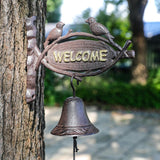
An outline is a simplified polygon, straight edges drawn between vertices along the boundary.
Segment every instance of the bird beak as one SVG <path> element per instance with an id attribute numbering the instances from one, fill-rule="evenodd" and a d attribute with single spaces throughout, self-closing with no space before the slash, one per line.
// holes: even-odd
<path id="1" fill-rule="evenodd" d="M 65 25 L 63 22 L 63 27 Z"/>
<path id="2" fill-rule="evenodd" d="M 89 23 L 88 19 L 84 22 Z"/>

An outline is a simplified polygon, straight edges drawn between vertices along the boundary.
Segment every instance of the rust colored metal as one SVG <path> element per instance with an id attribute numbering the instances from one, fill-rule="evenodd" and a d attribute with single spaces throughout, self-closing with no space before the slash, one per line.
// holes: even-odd
<path id="1" fill-rule="evenodd" d="M 36 80 L 36 73 L 35 68 L 34 70 L 38 57 L 34 54 L 34 50 L 36 45 L 36 28 L 33 23 L 36 19 L 36 17 L 34 16 L 30 18 L 27 18 L 26 21 L 27 37 L 28 42 L 27 49 L 27 79 L 26 98 L 27 103 L 29 103 L 35 100 L 35 92 L 36 82 L 35 84 Z"/>
<path id="2" fill-rule="evenodd" d="M 97 36 L 101 36 L 103 35 L 108 39 L 109 43 L 115 46 L 119 49 L 121 50 L 121 47 L 113 41 L 114 37 L 110 34 L 109 30 L 103 25 L 99 23 L 97 23 L 95 19 L 93 17 L 89 17 L 91 18 L 88 18 L 85 22 L 89 24 L 90 29 L 93 34 Z"/>
<path id="3" fill-rule="evenodd" d="M 50 42 L 55 40 L 59 38 L 60 37 L 61 37 L 63 29 L 63 26 L 66 25 L 62 22 L 59 22 L 57 23 L 55 28 L 51 30 L 46 40 L 45 39 L 44 48 L 50 43 Z"/>
<path id="4" fill-rule="evenodd" d="M 51 131 L 51 134 L 59 136 L 74 136 L 72 137 L 78 136 L 82 136 L 95 134 L 99 132 L 99 131 L 90 121 L 87 115 L 84 105 L 83 101 L 78 97 L 70 97 L 65 100 L 61 115 L 60 119 L 57 126 Z"/>
<path id="5" fill-rule="evenodd" d="M 130 43 L 131 42 L 127 41 L 126 45 L 122 52 L 118 51 L 116 51 L 108 45 L 105 45 L 103 42 L 99 41 L 98 42 L 93 40 L 73 40 L 75 41 L 71 41 L 60 43 L 54 47 L 49 50 L 47 55 L 45 58 L 50 65 L 60 70 L 64 70 L 70 72 L 76 76 L 82 77 L 83 76 L 89 76 L 89 73 L 93 73 L 96 70 L 106 68 L 106 71 L 112 64 L 116 63 L 119 58 L 122 58 L 123 54 L 126 49 L 126 48 Z M 127 56 L 132 56 L 132 52 L 131 55 L 128 51 L 129 55 Z M 82 73 L 82 72 L 86 71 L 88 73 Z M 77 72 L 81 72 L 81 73 L 77 73 Z"/>
<path id="6" fill-rule="evenodd" d="M 82 77 L 91 76 L 95 76 L 104 72 L 111 68 L 119 59 L 130 58 L 134 58 L 136 53 L 132 50 L 126 50 L 131 43 L 129 39 L 124 45 L 124 47 L 119 46 L 118 44 L 113 41 L 113 36 L 109 32 L 107 28 L 101 24 L 96 22 L 91 16 L 86 22 L 88 23 L 93 34 L 82 32 L 74 32 L 73 34 L 71 29 L 65 36 L 61 36 L 64 23 L 62 22 L 58 22 L 55 28 L 51 31 L 44 44 L 45 48 L 42 53 L 40 51 L 36 44 L 36 29 L 33 23 L 36 17 L 32 17 L 27 19 L 26 25 L 27 29 L 28 49 L 27 74 L 28 74 L 27 83 L 27 102 L 31 102 L 35 97 L 35 79 L 36 71 L 41 63 L 46 67 L 51 70 L 58 73 L 72 77 L 73 75 L 75 79 L 82 81 Z M 73 37 L 82 37 L 78 40 L 73 40 Z M 87 40 L 82 38 L 87 37 L 94 39 L 92 40 Z M 106 38 L 100 36 L 105 34 Z"/>
<path id="7" fill-rule="evenodd" d="M 57 45 L 62 42 L 69 39 L 69 38 L 74 37 L 80 36 L 81 37 L 88 37 L 93 38 L 97 40 L 99 40 L 103 42 L 107 45 L 109 44 L 110 45 L 114 48 L 115 48 L 119 51 L 122 51 L 122 48 L 116 43 L 113 42 L 113 40 L 111 44 L 109 40 L 104 38 L 100 36 L 96 36 L 88 33 L 80 32 L 76 32 L 72 33 L 72 30 L 68 30 L 70 31 L 65 35 L 66 36 L 60 37 L 56 40 L 54 41 L 49 45 L 48 45 L 39 57 L 36 65 L 36 69 L 37 69 L 42 60 L 50 49 L 51 49 L 56 45 Z M 126 53 L 129 51 L 125 51 L 123 54 L 125 55 L 121 57 L 126 58 L 134 58 L 135 56 L 135 54 L 133 50 L 132 50 L 128 52 L 133 52 L 130 55 L 130 56 Z"/>
<path id="8" fill-rule="evenodd" d="M 116 45 L 112 46 L 107 44 L 108 40 L 104 38 L 99 36 L 95 36 L 88 33 L 77 32 L 73 33 L 69 32 L 68 34 L 62 37 L 60 37 L 45 48 L 45 50 L 39 56 L 36 66 L 37 69 L 41 61 L 46 67 L 55 72 L 72 77 L 74 75 L 75 75 L 75 79 L 81 80 L 81 77 L 98 75 L 99 74 L 111 68 L 119 59 L 128 58 L 134 58 L 135 54 L 133 50 L 127 51 L 128 46 L 130 45 L 131 41 L 127 40 L 123 48 L 118 47 L 118 49 Z M 64 42 L 64 40 L 66 40 L 70 38 L 70 37 L 74 37 L 77 36 L 82 36 L 94 38 L 99 40 L 101 41 L 87 40 L 75 40 Z M 92 60 L 96 57 L 92 54 L 96 54 L 97 53 L 90 54 L 94 51 L 97 52 L 98 50 L 98 55 L 96 56 L 100 57 L 101 55 L 102 50 L 105 50 L 106 54 L 101 56 L 106 56 L 106 57 L 105 61 L 102 57 L 102 60 Z M 79 53 L 77 52 L 83 52 L 80 54 L 85 54 L 83 58 L 84 59 L 78 59 L 80 58 L 75 59 L 77 53 L 77 58 Z M 56 57 L 60 57 L 60 59 L 56 60 Z M 89 57 L 88 61 L 86 56 L 90 56 Z M 83 53 L 85 52 L 90 52 L 88 53 Z M 117 48 L 117 50 L 113 49 Z M 91 59 L 91 55 L 93 58 Z M 87 70 L 86 68 L 87 65 Z"/>

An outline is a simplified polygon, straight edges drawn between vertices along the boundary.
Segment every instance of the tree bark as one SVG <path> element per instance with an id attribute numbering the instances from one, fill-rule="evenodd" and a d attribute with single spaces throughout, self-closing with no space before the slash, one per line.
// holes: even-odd
<path id="1" fill-rule="evenodd" d="M 147 55 L 145 38 L 144 36 L 143 21 L 143 17 L 145 8 L 148 0 L 127 0 L 128 2 L 130 14 L 130 19 L 131 27 L 133 35 L 133 43 L 134 49 L 136 53 L 136 56 L 133 62 L 132 75 L 132 82 L 134 83 L 138 83 L 143 85 L 146 84 L 147 76 L 147 70 L 146 59 Z"/>
<path id="2" fill-rule="evenodd" d="M 0 0 L 0 160 L 32 160 L 36 159 L 40 160 L 44 159 L 45 155 L 44 150 L 44 143 L 43 132 L 45 125 L 44 117 L 43 96 L 43 77 L 44 75 L 43 66 L 40 67 L 37 73 L 37 82 L 36 101 L 29 105 L 26 102 L 26 87 L 27 75 L 26 71 L 27 57 L 27 43 L 25 22 L 25 18 L 33 15 L 37 16 L 37 30 L 39 31 L 37 34 L 37 39 L 40 49 L 42 50 L 44 39 L 45 12 L 46 10 L 46 0 L 11 0 Z"/>

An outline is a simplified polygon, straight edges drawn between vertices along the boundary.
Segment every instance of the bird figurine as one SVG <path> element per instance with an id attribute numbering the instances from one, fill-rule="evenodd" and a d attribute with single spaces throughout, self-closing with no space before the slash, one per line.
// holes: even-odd
<path id="1" fill-rule="evenodd" d="M 115 43 L 113 41 L 114 37 L 110 34 L 109 30 L 103 25 L 97 22 L 96 21 L 93 17 L 89 17 L 91 18 L 88 18 L 85 22 L 89 24 L 91 31 L 94 35 L 99 36 L 105 35 L 108 40 L 112 43 Z"/>
<path id="2" fill-rule="evenodd" d="M 44 47 L 45 49 L 47 45 L 52 41 L 53 41 L 57 39 L 61 36 L 62 36 L 63 26 L 66 25 L 62 22 L 58 22 L 56 25 L 56 27 L 51 30 L 47 38 L 44 43 Z"/>

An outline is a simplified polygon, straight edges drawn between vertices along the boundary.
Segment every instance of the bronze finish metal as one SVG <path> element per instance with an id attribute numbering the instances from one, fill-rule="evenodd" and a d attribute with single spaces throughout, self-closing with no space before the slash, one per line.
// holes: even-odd
<path id="1" fill-rule="evenodd" d="M 51 131 L 51 134 L 61 136 L 71 136 L 75 137 L 76 136 L 80 136 L 96 134 L 99 130 L 92 124 L 88 118 L 84 105 L 83 100 L 78 97 L 70 97 L 65 100 L 60 119 L 57 126 Z"/>
<path id="2" fill-rule="evenodd" d="M 79 79 L 80 79 L 80 77 L 92 76 L 97 75 L 107 70 L 113 66 L 118 60 L 124 56 L 126 56 L 122 54 L 124 53 L 131 42 L 127 41 L 125 45 L 122 49 L 122 51 L 116 51 L 108 45 L 104 45 L 104 43 L 100 41 L 100 42 L 95 41 L 91 40 L 73 40 L 75 41 L 64 42 L 59 44 L 52 48 L 48 51 L 48 54 L 45 59 L 47 60 L 48 64 L 60 71 L 58 73 L 64 73 L 69 76 L 73 76 L 73 75 Z M 58 56 L 63 56 L 63 58 L 58 60 Z M 106 57 L 104 58 L 100 61 L 100 60 L 101 55 L 102 56 Z M 130 57 L 131 55 L 132 57 L 132 51 L 131 53 Z M 56 63 L 56 59 L 57 57 L 57 62 Z M 95 54 L 98 53 L 97 55 Z"/>
<path id="3" fill-rule="evenodd" d="M 83 77 L 90 76 L 95 76 L 104 72 L 108 70 L 115 64 L 116 64 L 119 59 L 130 58 L 134 58 L 136 53 L 132 50 L 127 50 L 128 46 L 132 43 L 130 40 L 126 41 L 123 48 L 113 41 L 113 37 L 106 28 L 102 24 L 95 22 L 93 17 L 89 18 L 86 22 L 89 23 L 90 28 L 93 34 L 82 32 L 74 32 L 73 34 L 71 29 L 65 36 L 61 36 L 64 23 L 62 22 L 58 22 L 55 28 L 51 31 L 44 44 L 45 48 L 42 53 L 40 51 L 36 44 L 36 29 L 33 23 L 36 18 L 32 16 L 31 18 L 27 18 L 26 25 L 27 30 L 28 48 L 27 72 L 28 76 L 27 81 L 27 91 L 26 95 L 27 99 L 27 102 L 32 102 L 35 98 L 35 83 L 36 71 L 41 63 L 46 67 L 51 70 L 58 73 L 72 77 L 73 75 L 76 80 L 81 81 Z M 94 40 L 88 40 L 84 39 L 74 40 L 73 37 L 88 37 Z M 106 38 L 100 36 L 105 34 Z M 89 22 L 94 21 L 94 23 Z"/>
<path id="4" fill-rule="evenodd" d="M 35 90 L 36 82 L 35 84 L 36 80 L 36 73 L 35 68 L 34 70 L 38 57 L 34 54 L 34 50 L 36 45 L 36 28 L 33 23 L 36 19 L 36 17 L 34 16 L 30 18 L 27 18 L 26 21 L 27 37 L 28 42 L 27 49 L 27 56 L 28 54 L 27 59 L 27 84 L 26 95 L 26 99 L 27 103 L 28 103 L 32 102 L 35 98 Z"/>
<path id="5" fill-rule="evenodd" d="M 76 96 L 74 87 L 72 82 L 74 77 L 77 81 L 77 82 L 81 81 L 82 77 L 91 76 L 95 76 L 104 72 L 110 69 L 119 59 L 128 58 L 134 58 L 136 53 L 132 50 L 128 51 L 127 49 L 131 43 L 131 40 L 126 41 L 123 48 L 113 41 L 114 38 L 109 32 L 107 28 L 101 24 L 96 22 L 94 18 L 91 17 L 86 20 L 93 34 L 81 32 L 74 32 L 73 34 L 71 29 L 66 35 L 62 36 L 62 34 L 64 23 L 62 22 L 58 22 L 55 28 L 51 30 L 44 44 L 44 49 L 42 54 L 36 44 L 36 28 L 33 23 L 37 18 L 34 16 L 26 19 L 27 38 L 28 42 L 27 52 L 28 56 L 27 61 L 27 86 L 26 95 L 27 103 L 32 102 L 35 98 L 35 91 L 36 71 L 41 63 L 46 67 L 51 70 L 58 73 L 72 77 L 71 80 L 71 86 L 73 90 L 73 96 L 66 99 L 64 103 L 60 119 L 57 125 L 51 132 L 51 134 L 59 136 L 73 136 L 73 160 L 75 160 L 75 154 L 78 150 L 77 145 L 77 136 L 91 135 L 100 132 L 90 121 L 87 115 L 82 99 Z M 88 37 L 94 40 L 88 40 L 84 39 L 74 40 L 73 37 Z M 100 36 L 104 35 L 105 38 Z"/>
<path id="6" fill-rule="evenodd" d="M 63 27 L 65 24 L 63 22 L 59 22 L 57 23 L 55 28 L 51 30 L 46 40 L 45 39 L 44 48 L 52 41 L 56 40 L 57 39 L 62 35 Z"/>

